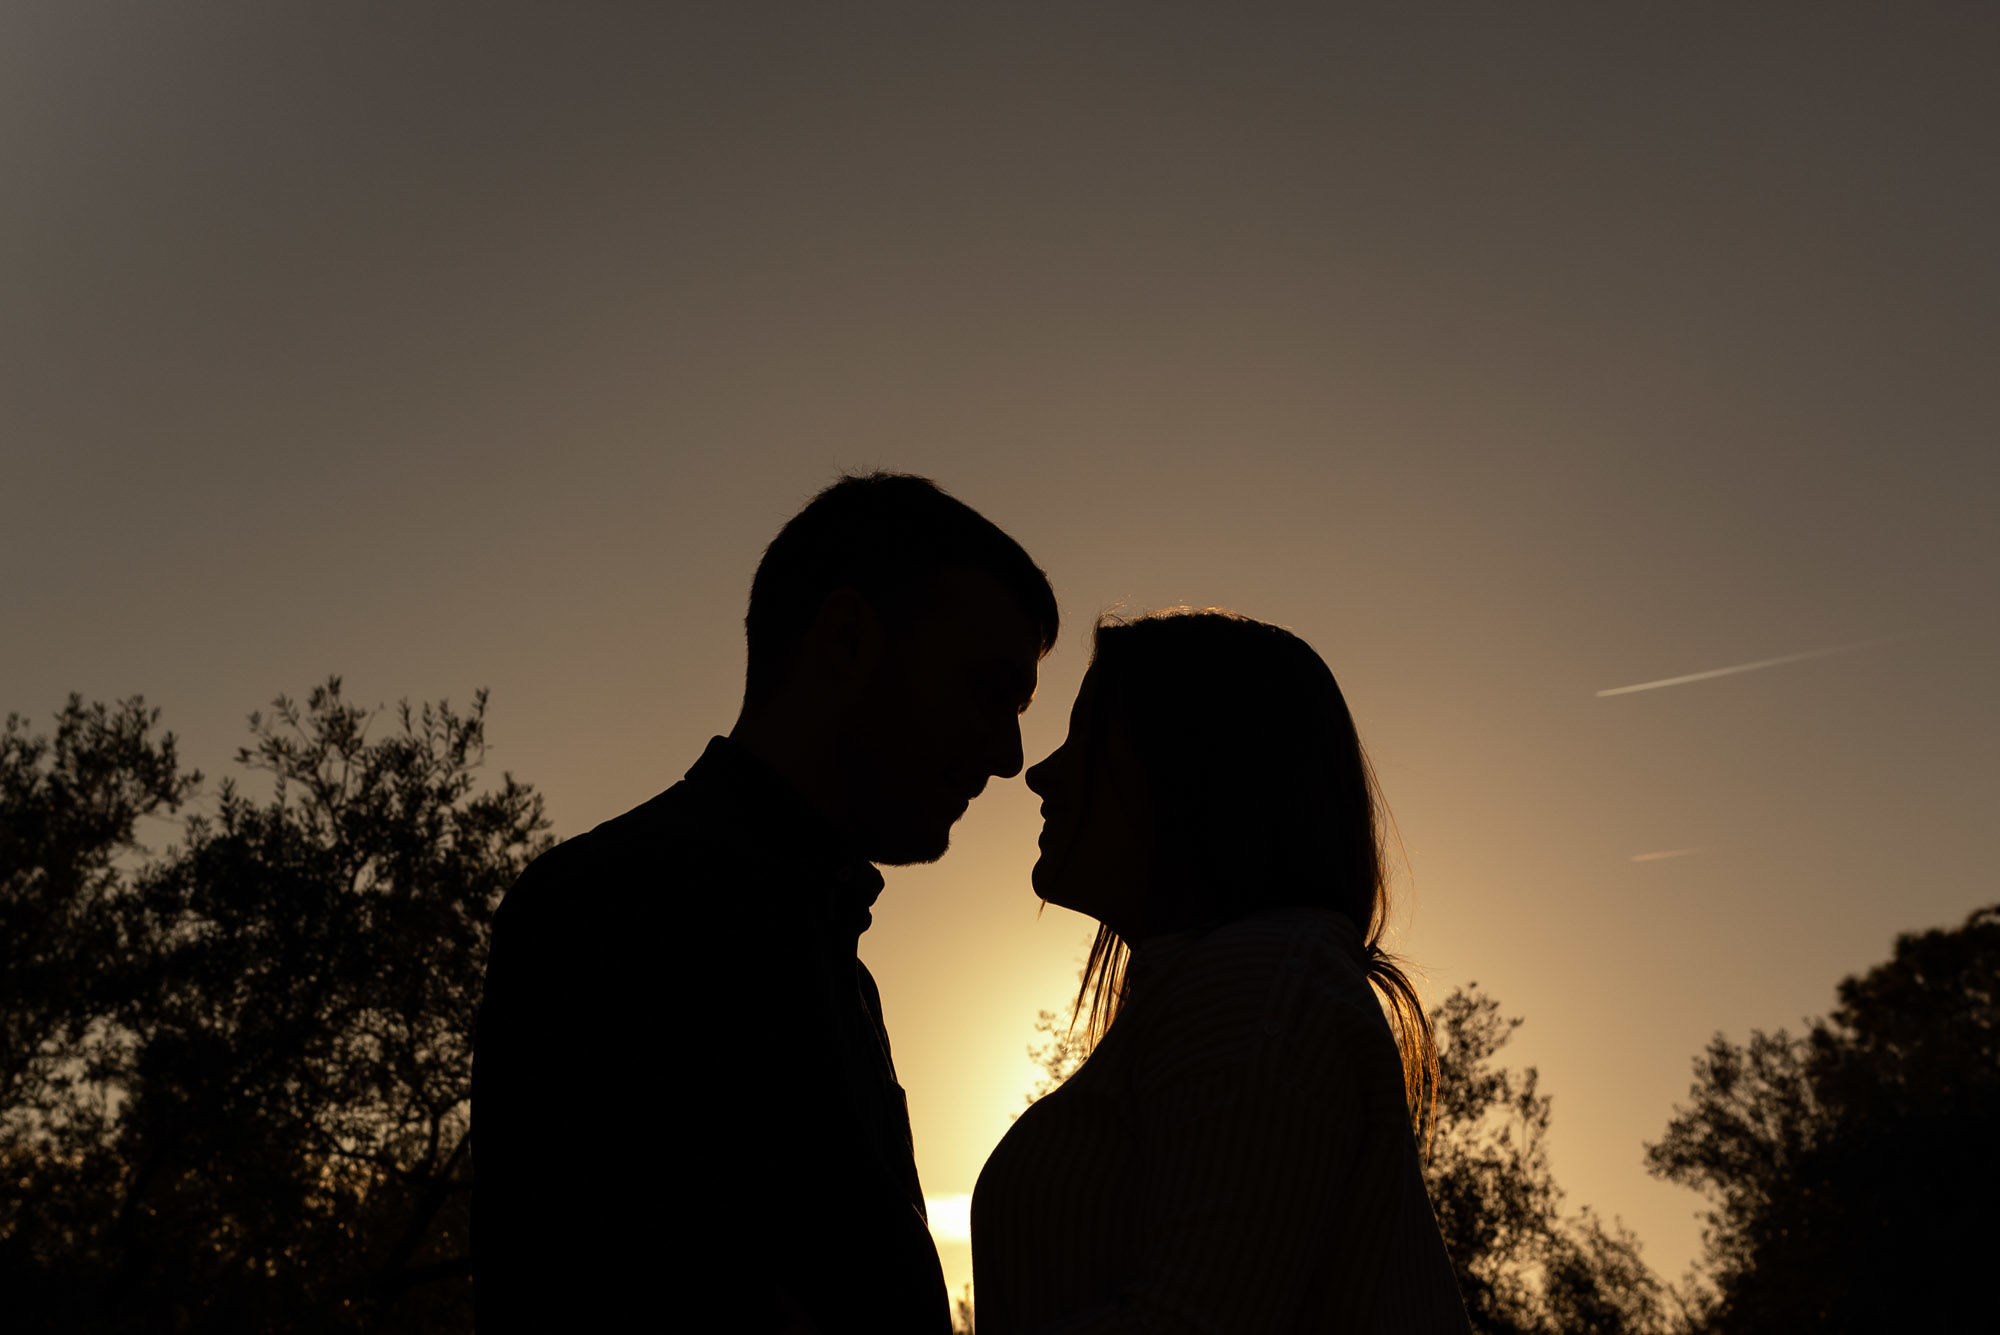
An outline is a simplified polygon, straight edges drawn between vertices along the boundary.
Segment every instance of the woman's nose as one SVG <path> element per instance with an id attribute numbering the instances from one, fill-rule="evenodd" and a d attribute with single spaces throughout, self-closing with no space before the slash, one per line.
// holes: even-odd
<path id="1" fill-rule="evenodd" d="M 1045 798 L 1049 796 L 1048 781 L 1061 747 L 1043 760 L 1028 768 L 1025 775 L 1026 786 L 1037 795 Z"/>

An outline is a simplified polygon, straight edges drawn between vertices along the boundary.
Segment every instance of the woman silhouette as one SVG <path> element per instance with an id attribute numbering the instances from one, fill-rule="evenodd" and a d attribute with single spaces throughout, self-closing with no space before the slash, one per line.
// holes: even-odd
<path id="1" fill-rule="evenodd" d="M 1422 1183 L 1416 1130 L 1427 1123 L 1436 1070 L 1431 1031 L 1411 983 L 1378 944 L 1387 902 L 1375 788 L 1342 694 L 1326 665 L 1304 641 L 1279 627 L 1208 609 L 1102 624 L 1064 744 L 1026 775 L 1046 818 L 1033 883 L 1041 898 L 1099 919 L 1077 1004 L 1093 1051 L 1080 1071 L 1022 1115 L 983 1168 L 972 1205 L 979 1332 L 1467 1332 L 1468 1324 Z"/>

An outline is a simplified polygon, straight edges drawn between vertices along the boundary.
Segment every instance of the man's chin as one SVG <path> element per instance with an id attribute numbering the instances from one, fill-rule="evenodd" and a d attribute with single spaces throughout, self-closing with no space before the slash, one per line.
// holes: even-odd
<path id="1" fill-rule="evenodd" d="M 924 864 L 938 861 L 948 850 L 952 827 L 966 808 L 961 806 L 945 818 L 941 812 L 929 819 L 915 818 L 878 828 L 874 833 L 869 860 L 878 864 L 897 866 Z"/>
<path id="2" fill-rule="evenodd" d="M 926 864 L 939 860 L 949 848 L 949 829 L 935 833 L 913 833 L 880 841 L 876 850 L 868 855 L 870 861 L 881 865 L 900 866 Z"/>

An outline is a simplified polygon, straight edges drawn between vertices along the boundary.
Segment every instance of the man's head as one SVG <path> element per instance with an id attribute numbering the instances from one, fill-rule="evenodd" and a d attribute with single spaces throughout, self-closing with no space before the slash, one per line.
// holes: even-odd
<path id="1" fill-rule="evenodd" d="M 788 775 L 874 861 L 894 864 L 935 860 L 946 848 L 950 827 L 990 777 L 1010 777 L 1022 768 L 1018 715 L 1034 694 L 1038 660 L 1054 645 L 1060 621 L 1049 580 L 1014 539 L 923 477 L 878 473 L 844 478 L 815 497 L 771 542 L 755 574 L 747 617 L 748 667 L 744 707 L 735 734 Z"/>

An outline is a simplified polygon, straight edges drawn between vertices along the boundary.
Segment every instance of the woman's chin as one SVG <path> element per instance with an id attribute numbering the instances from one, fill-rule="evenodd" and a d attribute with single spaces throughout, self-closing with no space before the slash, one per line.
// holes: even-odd
<path id="1" fill-rule="evenodd" d="M 1035 893 L 1044 903 L 1066 908 L 1073 908 L 1061 877 L 1049 856 L 1045 853 L 1038 858 L 1031 871 L 1031 885 Z"/>
<path id="2" fill-rule="evenodd" d="M 1045 882 L 1036 884 L 1036 892 L 1043 902 L 1096 920 L 1099 916 L 1092 908 L 1087 907 L 1088 897 L 1075 895 L 1068 892 L 1068 888 L 1059 882 Z"/>

